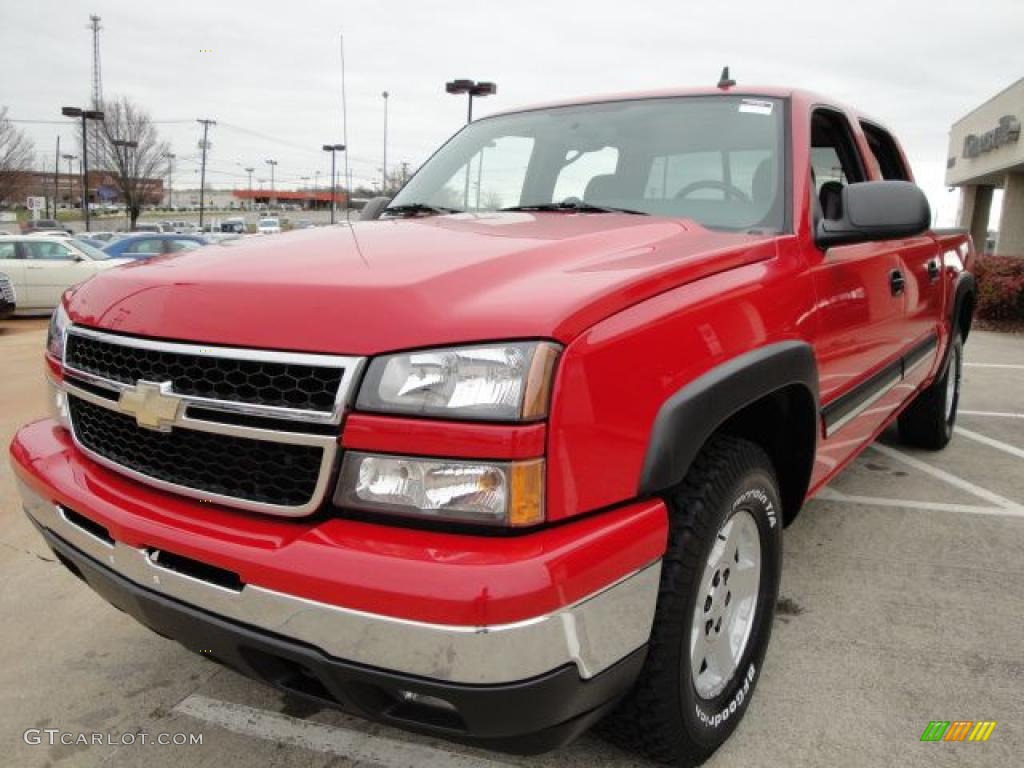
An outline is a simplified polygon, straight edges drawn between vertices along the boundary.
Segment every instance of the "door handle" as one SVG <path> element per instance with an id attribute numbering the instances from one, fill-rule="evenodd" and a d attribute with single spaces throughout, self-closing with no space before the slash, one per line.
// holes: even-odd
<path id="1" fill-rule="evenodd" d="M 939 279 L 941 272 L 939 263 L 937 259 L 932 259 L 927 264 L 927 271 L 930 282 L 934 283 Z"/>
<path id="2" fill-rule="evenodd" d="M 902 272 L 898 269 L 894 269 L 890 271 L 889 279 L 890 291 L 893 296 L 897 296 L 903 294 L 905 287 L 905 280 Z"/>

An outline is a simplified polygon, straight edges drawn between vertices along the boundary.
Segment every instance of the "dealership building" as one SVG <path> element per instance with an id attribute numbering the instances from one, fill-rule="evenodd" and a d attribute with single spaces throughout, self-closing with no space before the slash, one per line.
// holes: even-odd
<path id="1" fill-rule="evenodd" d="M 988 239 L 988 224 L 994 189 L 1003 189 L 1002 208 L 994 250 L 995 254 L 1024 256 L 1024 143 L 1021 139 L 1021 122 L 1024 118 L 1024 77 L 961 118 L 951 128 L 945 181 L 947 185 L 961 188 L 961 203 L 958 225 L 969 228 L 979 252 Z"/>

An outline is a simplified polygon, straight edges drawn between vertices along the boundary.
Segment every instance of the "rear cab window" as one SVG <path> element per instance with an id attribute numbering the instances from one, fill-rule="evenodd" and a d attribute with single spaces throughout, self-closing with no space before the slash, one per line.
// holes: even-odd
<path id="1" fill-rule="evenodd" d="M 898 144 L 891 134 L 879 126 L 866 121 L 861 121 L 860 125 L 882 176 L 883 180 L 897 180 L 910 181 L 911 178 Z"/>

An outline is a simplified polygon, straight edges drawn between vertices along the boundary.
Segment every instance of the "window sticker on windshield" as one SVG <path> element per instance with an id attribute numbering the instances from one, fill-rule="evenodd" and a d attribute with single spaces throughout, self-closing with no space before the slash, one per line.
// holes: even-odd
<path id="1" fill-rule="evenodd" d="M 739 112 L 763 115 L 771 115 L 773 110 L 774 103 L 770 101 L 749 99 L 744 99 L 739 106 Z"/>

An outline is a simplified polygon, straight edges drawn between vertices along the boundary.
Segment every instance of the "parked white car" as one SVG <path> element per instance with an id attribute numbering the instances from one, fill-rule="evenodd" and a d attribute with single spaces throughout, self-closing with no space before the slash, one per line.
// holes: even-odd
<path id="1" fill-rule="evenodd" d="M 259 234 L 278 234 L 282 231 L 279 219 L 275 218 L 263 218 L 258 221 L 257 230 Z"/>
<path id="2" fill-rule="evenodd" d="M 9 276 L 17 296 L 16 315 L 47 314 L 59 303 L 61 296 L 66 289 L 91 277 L 100 272 L 134 260 L 123 258 L 108 258 L 105 253 L 86 244 L 65 238 L 41 235 L 25 236 L 0 236 L 0 272 Z"/>

